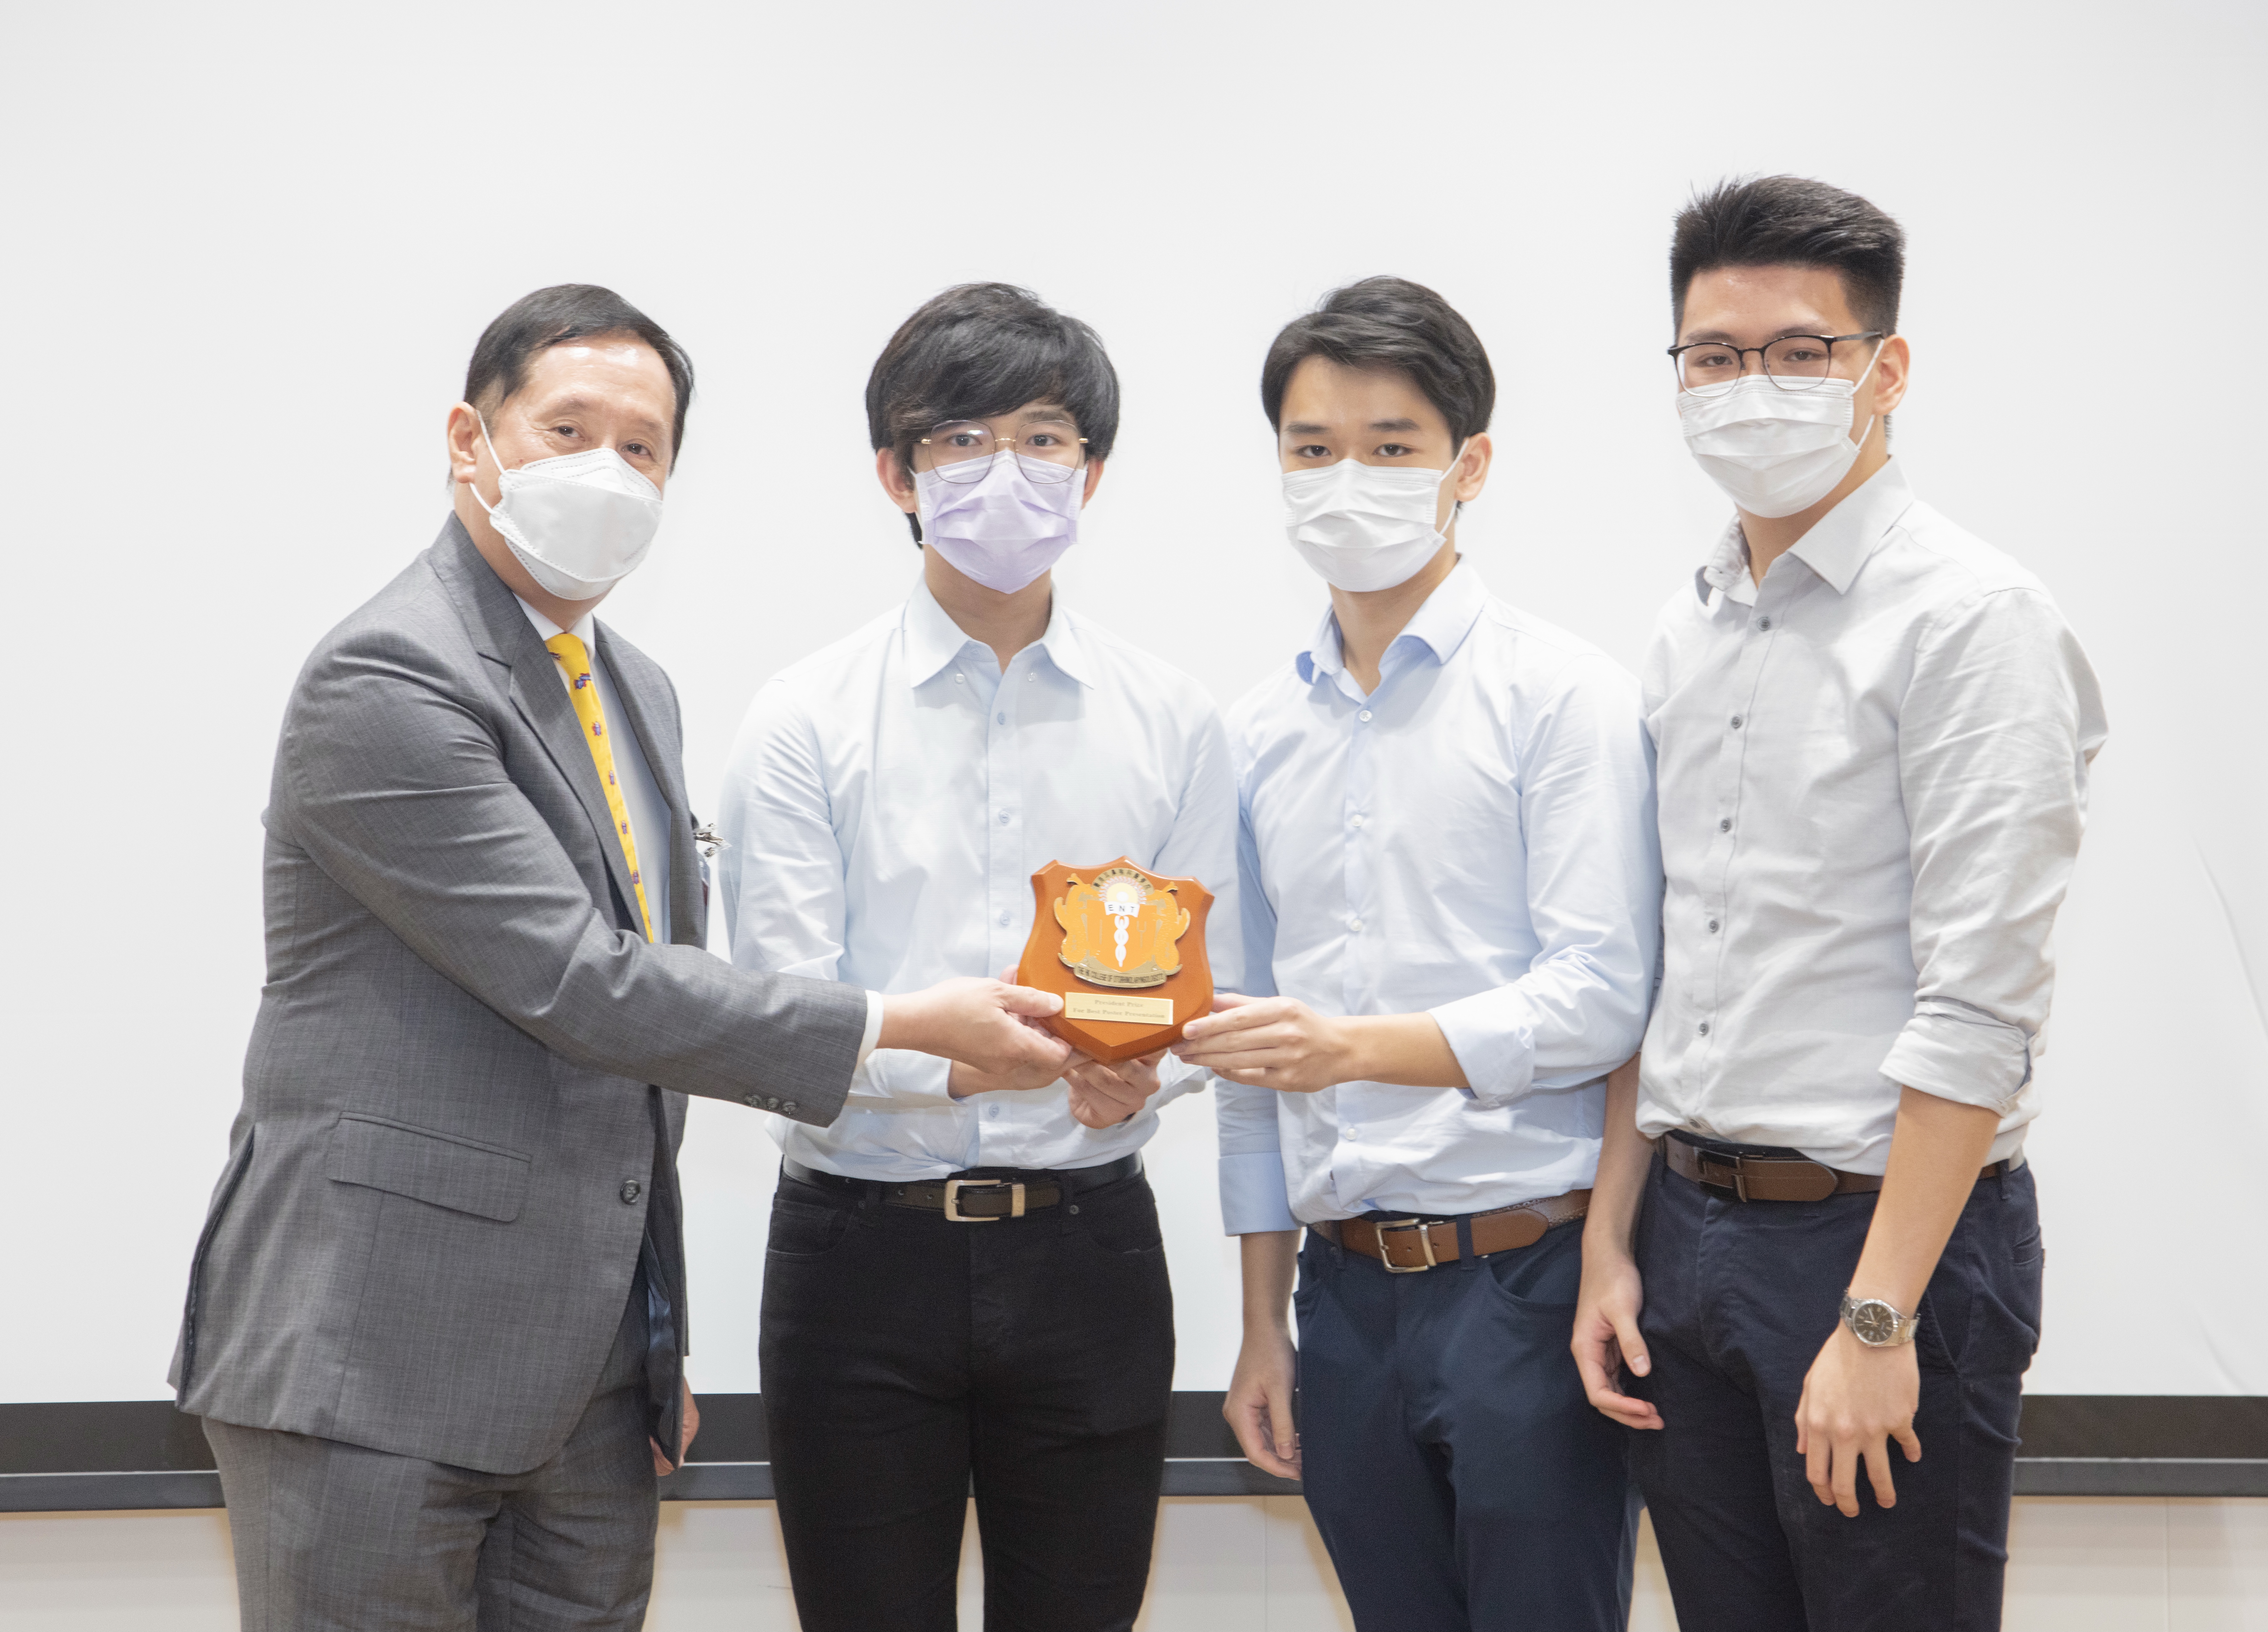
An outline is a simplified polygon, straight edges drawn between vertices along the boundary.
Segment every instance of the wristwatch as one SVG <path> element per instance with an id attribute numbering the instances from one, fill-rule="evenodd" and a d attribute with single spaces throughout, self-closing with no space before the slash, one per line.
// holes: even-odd
<path id="1" fill-rule="evenodd" d="M 1891 1304 L 1880 1299 L 1856 1299 L 1846 1293 L 1840 1303 L 1841 1321 L 1861 1343 L 1870 1348 L 1891 1348 L 1912 1341 L 1918 1326 L 1918 1313 L 1904 1315 Z"/>

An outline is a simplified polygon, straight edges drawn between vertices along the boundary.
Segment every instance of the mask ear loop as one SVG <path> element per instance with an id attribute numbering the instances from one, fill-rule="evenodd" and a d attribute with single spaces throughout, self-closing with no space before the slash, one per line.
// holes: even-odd
<path id="1" fill-rule="evenodd" d="M 482 428 L 483 443 L 487 447 L 490 459 L 498 472 L 499 506 L 492 506 L 479 494 L 477 479 L 467 484 L 485 513 L 493 520 L 504 499 L 504 495 L 501 479 L 504 469 L 495 451 L 482 417 L 476 409 L 476 421 Z"/>
<path id="2" fill-rule="evenodd" d="M 1855 410 L 1855 398 L 1857 392 L 1871 376 L 1872 371 L 1890 336 L 1884 336 L 1876 344 L 1876 349 L 1862 373 L 1853 383 L 1853 406 Z M 1870 414 L 1867 425 L 1856 439 L 1856 445 L 1862 449 L 1879 415 Z"/>
<path id="3" fill-rule="evenodd" d="M 1470 443 L 1469 439 L 1460 444 L 1449 465 L 1442 473 L 1439 485 L 1447 485 L 1450 476 L 1456 470 Z M 1452 493 L 1452 511 L 1447 521 L 1447 526 L 1454 527 L 1462 513 L 1462 500 L 1455 498 Z M 1441 544 L 1447 542 L 1447 531 L 1436 528 L 1436 536 Z"/>

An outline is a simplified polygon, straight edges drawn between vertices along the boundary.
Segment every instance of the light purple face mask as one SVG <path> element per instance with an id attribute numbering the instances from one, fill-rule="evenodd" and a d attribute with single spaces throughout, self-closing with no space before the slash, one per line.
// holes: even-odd
<path id="1" fill-rule="evenodd" d="M 1060 471 L 1061 467 L 1019 454 L 995 458 L 981 480 L 965 484 L 946 481 L 935 469 L 916 473 L 916 488 L 924 541 L 965 576 L 996 591 L 1011 594 L 1027 586 L 1049 569 L 1077 538 L 1079 515 L 1086 484 L 1083 469 L 1064 481 L 1035 481 L 1027 472 L 1033 466 Z"/>

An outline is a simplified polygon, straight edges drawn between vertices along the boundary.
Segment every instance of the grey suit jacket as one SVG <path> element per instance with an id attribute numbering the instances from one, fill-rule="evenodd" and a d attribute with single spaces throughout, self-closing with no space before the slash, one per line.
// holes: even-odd
<path id="1" fill-rule="evenodd" d="M 248 1051 L 242 1105 L 195 1258 L 173 1379 L 185 1411 L 498 1473 L 526 1472 L 561 1447 L 589 1399 L 622 1313 L 651 1203 L 660 1242 L 675 1242 L 674 1162 L 688 1093 L 758 1104 L 822 1126 L 840 1111 L 866 1022 L 864 993 L 843 985 L 742 971 L 704 952 L 706 904 L 682 780 L 676 698 L 661 669 L 601 624 L 597 643 L 677 826 L 668 886 L 674 945 L 649 945 L 637 932 L 628 871 L 592 759 L 552 660 L 516 602 L 453 516 L 433 547 L 317 646 L 287 706 L 265 821 L 266 984 Z"/>

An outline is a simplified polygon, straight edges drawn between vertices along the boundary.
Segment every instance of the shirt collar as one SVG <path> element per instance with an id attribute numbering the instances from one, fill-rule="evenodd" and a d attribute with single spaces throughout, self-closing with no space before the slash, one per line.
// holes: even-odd
<path id="1" fill-rule="evenodd" d="M 1488 592 L 1477 571 L 1469 561 L 1462 560 L 1432 593 L 1388 648 L 1389 653 L 1404 640 L 1417 640 L 1430 648 L 1438 662 L 1446 663 L 1462 646 L 1488 599 Z M 1298 654 L 1297 663 L 1303 683 L 1313 683 L 1317 675 L 1336 676 L 1344 668 L 1342 639 L 1335 612 L 1327 610 L 1309 646 Z"/>
<path id="2" fill-rule="evenodd" d="M 903 623 L 909 682 L 918 688 L 954 663 L 967 648 L 976 646 L 986 663 L 997 661 L 990 650 L 962 631 L 936 601 L 924 581 L 918 580 L 906 604 Z M 1058 590 L 1052 596 L 1049 625 L 1037 643 L 1056 668 L 1078 683 L 1093 689 L 1095 683 L 1076 624 Z"/>
<path id="3" fill-rule="evenodd" d="M 1800 560 L 1840 595 L 1845 593 L 1866 561 L 1914 500 L 1911 491 L 1896 461 L 1892 460 L 1817 521 L 1787 552 Z M 1753 604 L 1756 595 L 1745 540 L 1736 516 L 1719 538 L 1695 579 L 1698 598 L 1708 602 L 1712 588 L 1743 604 Z"/>
<path id="4" fill-rule="evenodd" d="M 595 612 L 587 610 L 570 630 L 565 630 L 515 594 L 513 598 L 541 640 L 547 642 L 562 632 L 571 632 L 582 642 L 587 653 L 595 654 Z"/>

